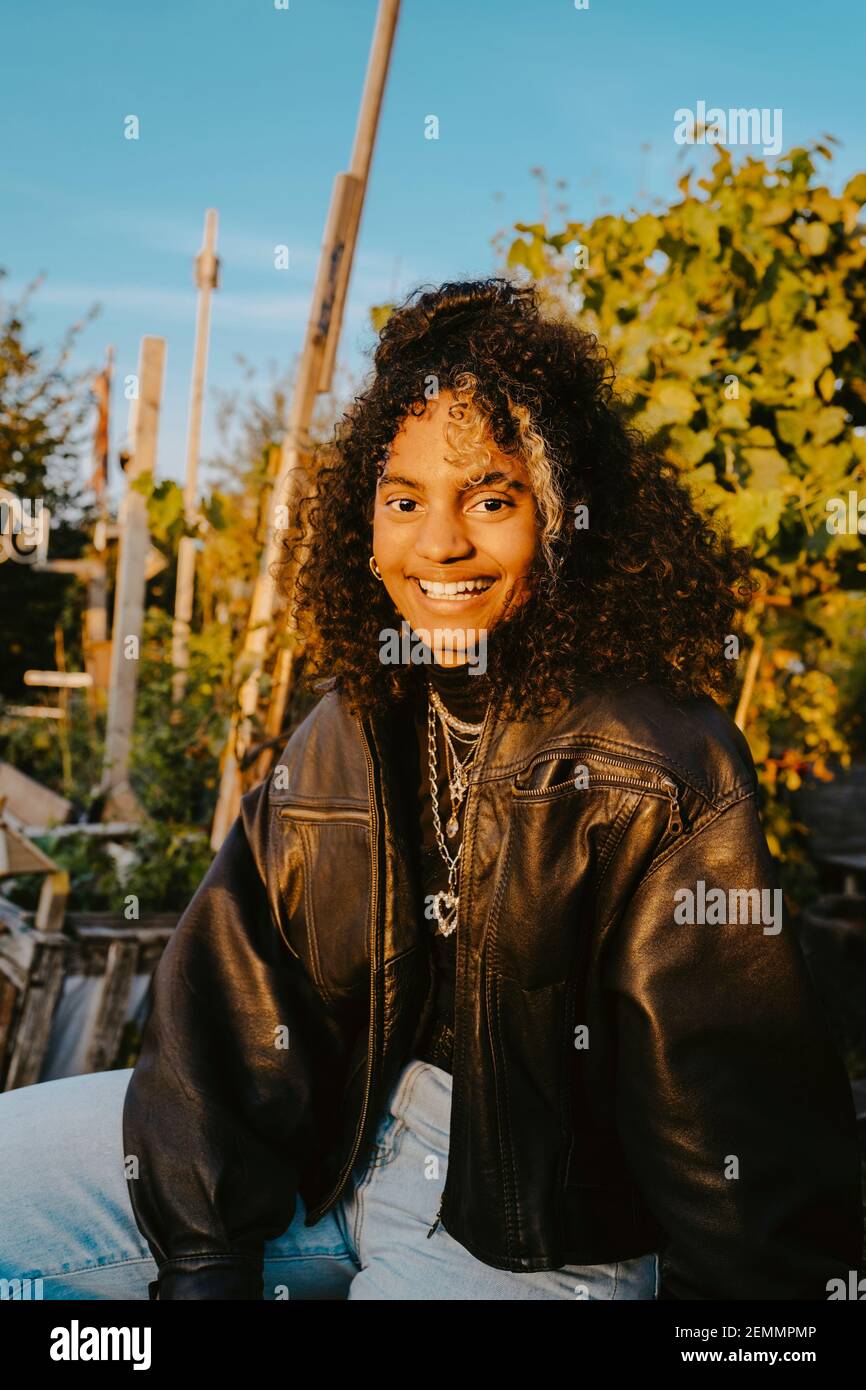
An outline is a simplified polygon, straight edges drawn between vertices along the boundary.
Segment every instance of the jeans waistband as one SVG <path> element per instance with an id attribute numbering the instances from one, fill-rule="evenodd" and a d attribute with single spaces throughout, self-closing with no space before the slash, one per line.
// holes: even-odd
<path id="1" fill-rule="evenodd" d="M 404 1066 L 389 1096 L 387 1107 L 391 1114 L 417 1133 L 429 1144 L 447 1153 L 450 1128 L 452 1076 L 429 1062 L 415 1058 Z"/>

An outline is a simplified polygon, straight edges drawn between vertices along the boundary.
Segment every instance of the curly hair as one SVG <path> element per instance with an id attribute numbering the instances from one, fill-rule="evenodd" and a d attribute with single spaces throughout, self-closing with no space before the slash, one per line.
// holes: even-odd
<path id="1" fill-rule="evenodd" d="M 501 452 L 523 461 L 531 482 L 540 536 L 526 601 L 493 628 L 487 645 L 487 670 L 494 707 L 503 717 L 518 718 L 551 710 L 587 679 L 660 683 L 678 699 L 702 694 L 718 700 L 729 694 L 737 664 L 725 657 L 725 641 L 755 590 L 751 554 L 697 511 L 674 466 L 625 423 L 625 404 L 613 395 L 614 370 L 598 340 L 567 319 L 544 315 L 536 289 L 496 277 L 417 288 L 393 311 L 378 336 L 371 381 L 340 419 L 316 471 L 314 490 L 294 509 L 294 525 L 284 534 L 277 578 L 305 644 L 305 678 L 329 677 L 354 712 L 382 712 L 417 689 L 417 669 L 381 664 L 379 633 L 401 620 L 387 592 L 369 571 L 376 486 L 391 444 L 409 413 L 422 415 L 432 392 L 451 391 L 463 405 L 462 419 L 446 422 L 446 437 L 456 456 L 481 462 L 491 437 Z"/>

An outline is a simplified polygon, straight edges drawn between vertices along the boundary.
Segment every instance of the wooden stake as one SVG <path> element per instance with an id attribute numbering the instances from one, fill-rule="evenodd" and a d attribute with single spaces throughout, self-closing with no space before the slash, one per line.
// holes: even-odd
<path id="1" fill-rule="evenodd" d="M 108 641 L 107 572 L 104 557 L 97 555 L 91 559 L 91 566 L 88 576 L 88 590 L 87 605 L 84 616 L 84 639 L 85 665 L 89 661 L 95 672 L 96 666 L 95 651 Z M 93 480 L 96 491 L 100 518 L 107 522 L 108 512 L 106 490 L 111 422 L 111 388 L 114 365 L 114 346 L 108 345 L 101 392 L 99 417 L 94 439 L 94 469 Z M 88 700 L 91 714 L 95 712 L 98 702 L 95 686 Z"/>
<path id="2" fill-rule="evenodd" d="M 187 526 L 193 526 L 197 513 L 197 477 L 200 443 L 203 396 L 208 350 L 211 292 L 217 287 L 219 262 L 216 254 L 217 210 L 207 209 L 205 221 L 204 243 L 195 263 L 195 278 L 198 289 L 197 321 L 189 413 L 184 507 Z M 172 650 L 173 677 L 172 700 L 176 707 L 182 702 L 186 686 L 189 656 L 188 645 L 193 606 L 196 542 L 192 536 L 183 536 L 179 543 Z"/>
<path id="3" fill-rule="evenodd" d="M 112 1068 L 120 1044 L 125 1016 L 139 952 L 136 941 L 114 940 L 108 948 L 105 974 L 102 980 L 99 1002 L 87 1047 L 83 1068 L 85 1074 Z"/>
<path id="4" fill-rule="evenodd" d="M 59 729 L 63 775 L 63 793 L 71 796 L 73 790 L 71 753 L 69 733 L 69 684 L 65 681 L 59 692 L 59 705 L 63 716 L 59 725 Z M 61 624 L 55 623 L 55 658 L 58 673 L 66 674 L 65 649 Z"/>
<path id="5" fill-rule="evenodd" d="M 380 0 L 357 125 L 350 172 L 336 175 L 307 329 L 282 447 L 280 471 L 271 497 L 270 520 L 253 596 L 239 672 L 243 678 L 224 756 L 219 796 L 211 834 L 211 848 L 218 849 L 238 812 L 243 787 L 240 766 L 250 745 L 258 706 L 260 682 L 274 617 L 276 585 L 271 568 L 280 560 L 282 531 L 278 507 L 287 507 L 291 516 L 303 476 L 303 457 L 310 450 L 309 430 L 316 393 L 328 391 L 367 184 L 385 84 L 401 0 Z M 288 682 L 277 678 L 274 697 L 281 702 L 268 717 L 269 726 L 282 714 L 288 694 Z"/>
<path id="6" fill-rule="evenodd" d="M 735 718 L 735 724 L 744 733 L 755 683 L 763 652 L 764 640 L 762 634 L 758 633 L 750 652 L 743 684 L 738 702 Z"/>
<path id="7" fill-rule="evenodd" d="M 164 375 L 165 339 L 145 336 L 141 343 L 138 398 L 131 402 L 130 427 L 132 454 L 126 469 L 127 490 L 119 509 L 120 532 L 112 639 L 111 670 L 103 773 L 100 791 L 107 793 L 102 819 L 140 820 L 142 810 L 128 782 L 130 750 L 136 700 L 145 593 L 145 576 L 149 539 L 146 497 L 131 485 L 142 475 L 155 472 L 159 413 Z"/>

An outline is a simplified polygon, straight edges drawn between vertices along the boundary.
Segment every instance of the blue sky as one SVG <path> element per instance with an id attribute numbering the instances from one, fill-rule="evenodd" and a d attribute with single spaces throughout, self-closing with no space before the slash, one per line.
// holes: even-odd
<path id="1" fill-rule="evenodd" d="M 300 348 L 334 172 L 347 167 L 376 8 L 375 0 L 291 0 L 287 11 L 266 0 L 153 0 L 143 6 L 100 0 L 35 5 L 13 0 L 3 11 L 5 61 L 0 89 L 0 264 L 9 274 L 0 291 L 9 300 L 40 271 L 47 277 L 33 301 L 31 338 L 50 353 L 67 327 L 99 302 L 102 311 L 80 337 L 74 365 L 100 365 L 108 342 L 117 348 L 117 378 L 136 370 L 140 337 L 148 332 L 167 339 L 167 369 L 157 468 L 161 477 L 182 478 L 195 303 L 192 269 L 207 206 L 218 209 L 221 286 L 214 300 L 203 445 L 204 459 L 215 444 L 215 391 L 243 386 L 237 353 L 258 369 L 262 381 L 288 368 Z M 403 0 L 339 356 L 349 373 L 362 373 L 371 341 L 368 308 L 424 282 L 487 273 L 495 267 L 491 238 L 498 229 L 544 214 L 535 165 L 569 184 L 564 194 L 550 188 L 551 205 L 564 197 L 576 218 L 670 197 L 684 168 L 707 159 L 708 151 L 673 142 L 674 110 L 694 106 L 782 108 L 785 150 L 829 132 L 843 141 L 827 179 L 834 188 L 866 164 L 866 117 L 861 92 L 866 46 L 866 9 L 860 1 L 730 0 L 723 6 L 686 5 L 679 0 L 593 0 L 580 12 L 566 0 Z M 114 443 L 125 433 L 127 406 L 114 387 Z M 123 139 L 123 120 L 130 112 L 140 117 L 140 140 Z M 274 269 L 273 247 L 290 247 L 289 270 Z M 439 118 L 439 140 L 424 139 L 425 116 Z"/>

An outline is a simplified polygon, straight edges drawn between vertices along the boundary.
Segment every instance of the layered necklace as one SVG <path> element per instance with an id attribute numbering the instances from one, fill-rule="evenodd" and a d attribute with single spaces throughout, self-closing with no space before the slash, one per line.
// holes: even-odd
<path id="1" fill-rule="evenodd" d="M 453 842 L 459 831 L 458 816 L 469 786 L 469 776 L 477 754 L 484 722 L 472 723 L 459 719 L 448 710 L 434 688 L 428 682 L 428 746 L 430 786 L 434 827 L 437 845 L 448 870 L 448 888 L 434 895 L 433 905 L 437 923 L 437 935 L 449 936 L 456 928 L 459 902 L 458 884 L 463 843 L 452 853 L 442 832 L 438 801 L 437 720 L 442 729 L 446 755 L 446 767 L 450 800 L 450 814 L 445 827 L 445 835 Z"/>

